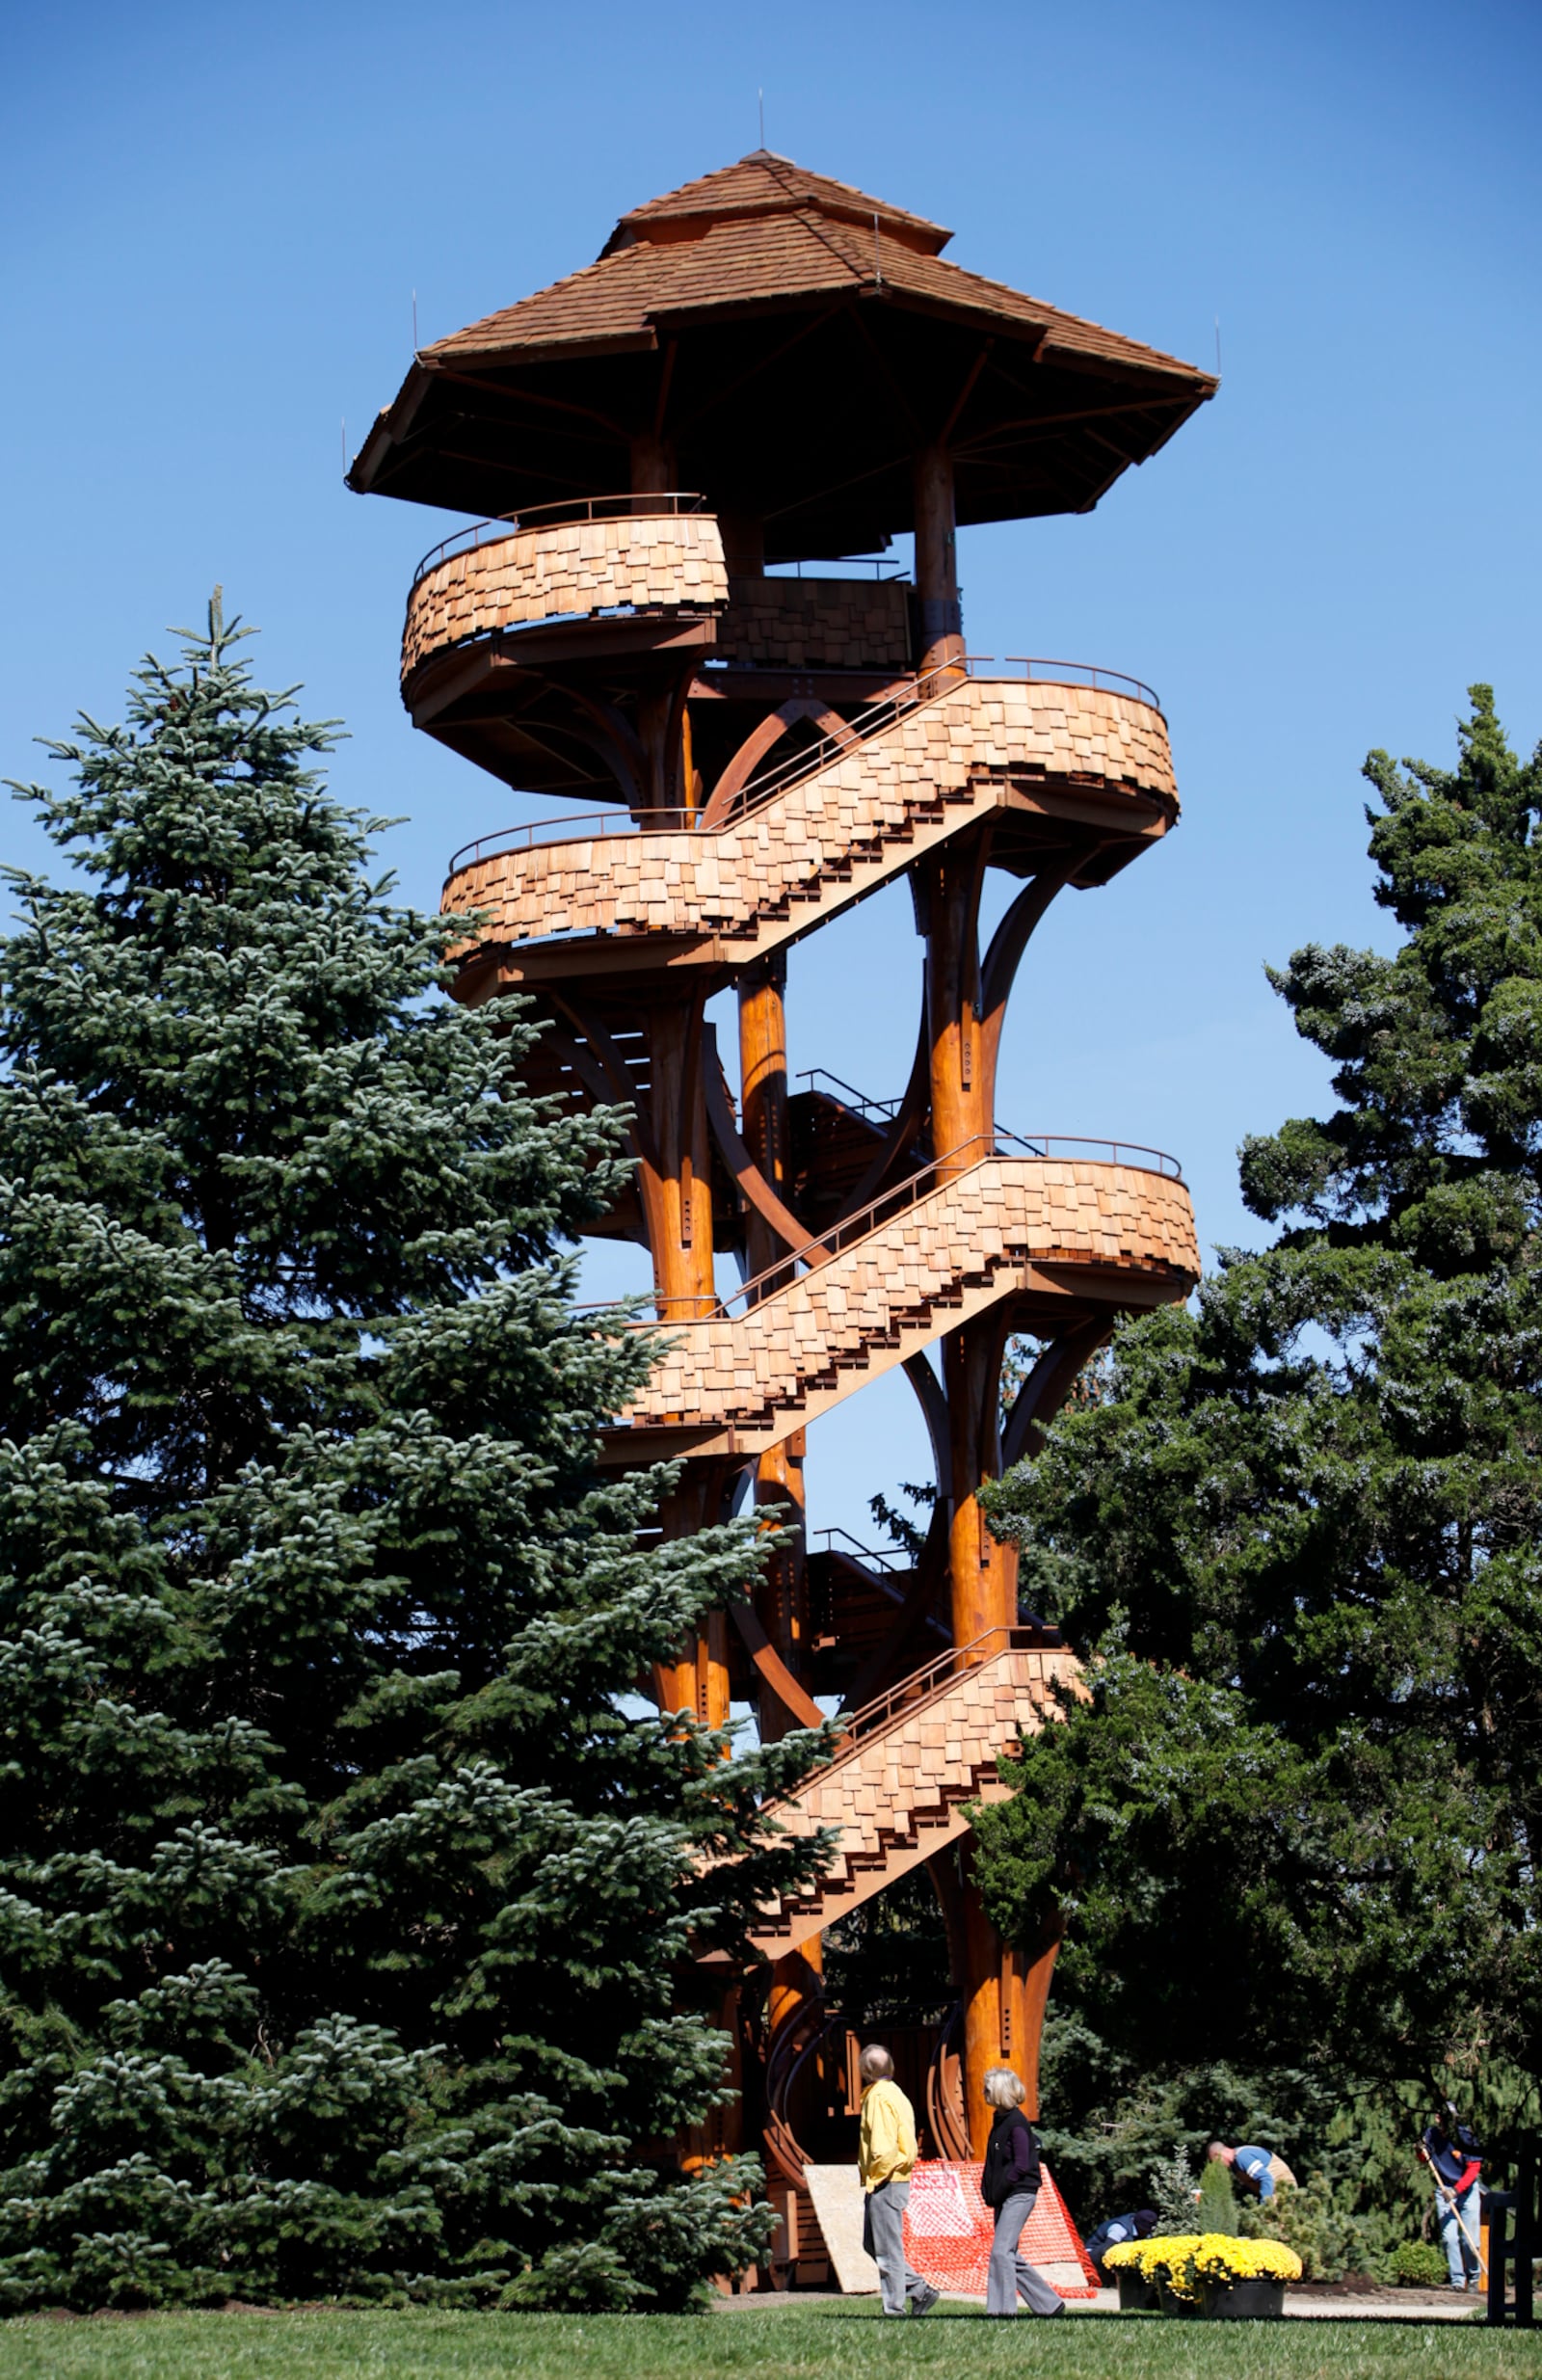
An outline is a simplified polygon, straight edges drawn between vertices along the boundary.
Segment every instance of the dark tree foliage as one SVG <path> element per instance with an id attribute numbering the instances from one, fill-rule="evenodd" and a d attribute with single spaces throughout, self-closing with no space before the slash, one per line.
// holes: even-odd
<path id="1" fill-rule="evenodd" d="M 646 1334 L 573 1309 L 568 1239 L 607 1201 L 621 1170 L 614 1119 L 572 1120 L 519 1089 L 528 1029 L 445 1001 L 442 924 L 396 906 L 364 872 L 371 821 L 332 804 L 309 763 L 332 738 L 253 686 L 217 604 L 177 666 L 143 666 L 124 727 L 79 726 L 67 791 L 27 790 L 84 878 L 56 885 L 15 875 L 20 929 L 0 948 L 0 2304 L 15 2306 L 412 2291 L 531 2304 L 679 2304 L 765 2241 L 744 2163 L 681 2178 L 669 2143 L 722 2096 L 721 2038 L 691 2004 L 694 1949 L 740 1939 L 745 1910 L 805 1857 L 763 1841 L 757 1800 L 809 1757 L 808 1735 L 746 1759 L 690 1721 L 638 1717 L 630 1690 L 711 1605 L 743 1593 L 758 1564 L 754 1534 L 734 1526 L 667 1546 L 638 1538 L 667 1474 L 615 1481 L 594 1469 L 598 1433 L 652 1361 Z M 743 1854 L 726 1888 L 710 1858 Z"/>
<path id="2" fill-rule="evenodd" d="M 1042 1455 L 996 1491 L 995 1521 L 1022 1546 L 1024 1601 L 1058 1619 L 1088 1659 L 1088 1700 L 1026 1749 L 1017 1798 L 982 1815 L 983 1870 L 994 1910 L 1014 1931 L 1030 1927 L 1054 1896 L 1068 1913 L 1065 1994 L 1103 2039 L 1148 2072 L 1217 2059 L 1390 2078 L 1542 2070 L 1538 1857 L 1542 1849 L 1542 1288 L 1537 1241 L 1542 1147 L 1542 755 L 1523 765 L 1505 745 L 1488 687 L 1475 686 L 1454 770 L 1369 757 L 1375 895 L 1401 929 L 1394 954 L 1308 947 L 1272 977 L 1303 1035 L 1333 1061 L 1338 1110 L 1245 1144 L 1241 1176 L 1249 1205 L 1281 1231 L 1264 1254 L 1227 1254 L 1190 1311 L 1166 1311 L 1120 1331 L 1100 1400 L 1062 1416 Z"/>

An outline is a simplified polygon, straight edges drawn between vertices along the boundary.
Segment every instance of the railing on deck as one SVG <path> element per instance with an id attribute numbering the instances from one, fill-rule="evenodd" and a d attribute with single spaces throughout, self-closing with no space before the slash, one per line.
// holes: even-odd
<path id="1" fill-rule="evenodd" d="M 1025 1137 L 997 1131 L 970 1140 L 931 1163 L 750 1278 L 727 1297 L 676 1298 L 674 1304 L 696 1303 L 700 1312 L 671 1314 L 663 1325 L 671 1329 L 733 1318 L 736 1312 L 749 1310 L 873 1232 L 975 1164 L 998 1154 L 1053 1163 L 1062 1152 L 1098 1152 L 1091 1162 L 1130 1164 L 1182 1183 L 1180 1161 L 1161 1151 L 1144 1146 L 1064 1136 Z M 1014 1150 L 999 1150 L 996 1142 L 1004 1139 L 1014 1143 Z"/>
<path id="2" fill-rule="evenodd" d="M 864 1545 L 843 1528 L 834 1527 L 816 1531 L 813 1536 L 824 1540 L 823 1550 L 828 1553 L 842 1553 L 864 1565 L 886 1573 L 904 1574 L 913 1566 L 910 1557 L 901 1551 L 893 1549 L 875 1549 Z"/>
<path id="3" fill-rule="evenodd" d="M 843 1719 L 840 1748 L 826 1769 L 812 1773 L 817 1779 L 858 1752 L 864 1745 L 916 1706 L 947 1687 L 961 1674 L 1006 1651 L 1043 1648 L 1044 1633 L 1031 1627 L 1002 1625 L 987 1631 L 965 1645 L 951 1647 Z M 807 1791 L 809 1778 L 796 1792 Z"/>
<path id="4" fill-rule="evenodd" d="M 969 655 L 905 681 L 900 688 L 855 715 L 840 735 L 826 735 L 748 780 L 706 832 L 721 832 L 784 791 L 835 763 L 850 749 L 883 733 L 924 704 L 938 699 L 967 680 L 1063 683 L 1121 694 L 1161 711 L 1156 691 L 1131 677 L 1091 665 L 1010 655 L 1004 665 L 989 655 Z M 450 861 L 447 877 L 486 858 L 547 843 L 641 832 L 698 831 L 693 816 L 677 808 L 637 813 L 615 810 L 556 816 L 491 833 L 457 850 Z"/>
<path id="5" fill-rule="evenodd" d="M 892 1121 L 903 1103 L 901 1099 L 878 1100 L 869 1098 L 824 1067 L 799 1071 L 796 1080 L 808 1083 L 816 1090 L 821 1083 L 833 1086 L 834 1093 L 845 1095 L 837 1098 L 835 1103 L 866 1119 L 877 1117 L 887 1121 Z"/>
<path id="6" fill-rule="evenodd" d="M 423 556 L 413 575 L 412 586 L 414 590 L 427 574 L 454 555 L 503 541 L 527 529 L 617 519 L 673 517 L 701 513 L 705 499 L 697 493 L 670 491 L 647 494 L 632 492 L 556 501 L 479 521 L 442 540 Z"/>

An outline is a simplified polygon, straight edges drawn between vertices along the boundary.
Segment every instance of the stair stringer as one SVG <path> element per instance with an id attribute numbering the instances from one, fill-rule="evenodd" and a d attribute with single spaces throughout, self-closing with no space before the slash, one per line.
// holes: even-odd
<path id="1" fill-rule="evenodd" d="M 922 1193 L 830 1257 L 740 1313 L 668 1324 L 658 1364 L 604 1444 L 606 1461 L 632 1464 L 677 1455 L 749 1455 L 776 1445 L 874 1378 L 1008 1297 L 1035 1294 L 1064 1308 L 1080 1299 L 1102 1308 L 1141 1310 L 1183 1297 L 1200 1272 L 1189 1193 L 1181 1182 L 1140 1167 L 993 1155 Z"/>
<path id="2" fill-rule="evenodd" d="M 973 1660 L 974 1646 L 931 1667 L 944 1674 L 929 1689 L 925 1670 L 873 1708 L 893 1713 L 865 1726 L 860 1713 L 851 1746 L 768 1812 L 788 1833 L 837 1832 L 837 1851 L 825 1883 L 807 1894 L 779 1904 L 750 1934 L 754 1945 L 773 1959 L 793 1951 L 969 1831 L 968 1805 L 999 1802 L 1012 1790 L 997 1774 L 998 1760 L 1059 1713 L 1056 1688 L 1077 1693 L 1081 1667 L 1066 1647 L 1030 1642 L 1031 1630 L 1010 1630 L 995 1651 Z"/>
<path id="3" fill-rule="evenodd" d="M 1082 687 L 971 678 L 927 700 L 718 827 L 582 836 L 498 852 L 458 870 L 445 885 L 442 907 L 482 913 L 481 944 L 455 950 L 483 998 L 489 963 L 500 984 L 583 977 L 664 963 L 725 962 L 735 968 L 798 939 L 909 868 L 922 854 L 999 809 L 1044 813 L 1138 842 L 1159 839 L 1177 813 L 1165 721 L 1145 703 Z"/>

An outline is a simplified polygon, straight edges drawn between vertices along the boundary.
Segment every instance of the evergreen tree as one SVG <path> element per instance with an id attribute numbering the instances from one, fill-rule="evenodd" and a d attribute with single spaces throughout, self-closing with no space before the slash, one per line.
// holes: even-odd
<path id="1" fill-rule="evenodd" d="M 740 1942 L 747 1907 L 807 1869 L 807 1852 L 765 1837 L 757 1807 L 818 1743 L 807 1734 L 747 1758 L 687 1718 L 638 1717 L 630 1691 L 711 1606 L 744 1593 L 759 1559 L 751 1526 L 662 1545 L 641 1535 L 668 1473 L 619 1480 L 595 1469 L 598 1432 L 651 1363 L 648 1335 L 573 1308 L 568 1239 L 610 1201 L 623 1171 L 614 1118 L 576 1119 L 519 1088 L 528 1027 L 442 999 L 446 932 L 365 875 L 370 821 L 331 802 L 312 764 L 333 739 L 253 684 L 217 603 L 177 665 L 145 662 L 124 727 L 79 723 L 66 791 L 25 789 L 80 875 L 60 885 L 15 875 L 20 929 L 0 948 L 0 2304 L 156 2302 L 279 2294 L 442 2292 L 517 2304 L 678 2305 L 763 2246 L 768 2219 L 746 2162 L 682 2174 L 669 2144 L 723 2097 L 723 2040 L 693 1997 L 696 1952 Z"/>
<path id="2" fill-rule="evenodd" d="M 1504 742 L 1488 687 L 1475 686 L 1454 770 L 1369 757 L 1375 896 L 1401 929 L 1393 954 L 1310 946 L 1272 978 L 1305 1037 L 1332 1059 L 1339 1109 L 1243 1147 L 1243 1193 L 1280 1234 L 1262 1255 L 1226 1254 L 1195 1302 L 1122 1328 L 1097 1400 L 1060 1417 L 1043 1453 L 995 1491 L 996 1525 L 1022 1547 L 1024 1601 L 1058 1620 L 1088 1660 L 1088 1700 L 1025 1748 L 1017 1798 L 981 1815 L 982 1873 L 997 1919 L 1025 1932 L 1056 1898 L 1070 1922 L 1058 1991 L 1117 2051 L 1152 2073 L 1219 2058 L 1353 2075 L 1457 2080 L 1542 2072 L 1542 1299 L 1537 1249 L 1542 1157 L 1542 754 L 1523 765 Z"/>

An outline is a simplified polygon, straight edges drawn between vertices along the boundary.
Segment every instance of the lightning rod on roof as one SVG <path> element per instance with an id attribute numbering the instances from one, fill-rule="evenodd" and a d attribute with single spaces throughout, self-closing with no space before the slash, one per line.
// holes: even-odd
<path id="1" fill-rule="evenodd" d="M 1215 345 L 1215 367 L 1218 378 L 1221 372 L 1221 343 L 1218 314 L 1214 322 Z"/>
<path id="2" fill-rule="evenodd" d="M 759 132 L 759 147 L 763 151 L 765 145 L 764 107 L 763 102 L 763 88 L 758 90 Z"/>
<path id="3" fill-rule="evenodd" d="M 418 346 L 417 308 L 416 292 L 414 287 L 412 293 L 412 345 L 415 356 Z"/>

